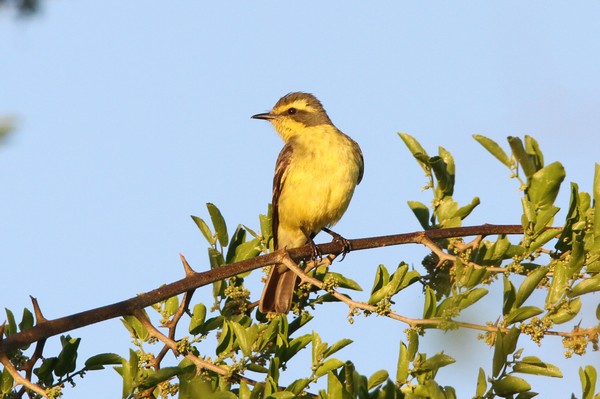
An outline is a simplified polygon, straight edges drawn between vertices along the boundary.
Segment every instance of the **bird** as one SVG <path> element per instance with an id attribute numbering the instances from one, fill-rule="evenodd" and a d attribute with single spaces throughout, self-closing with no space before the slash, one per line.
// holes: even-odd
<path id="1" fill-rule="evenodd" d="M 272 193 L 272 229 L 275 250 L 285 248 L 290 249 L 309 244 L 314 245 L 313 239 L 322 229 L 337 237 L 341 237 L 328 229 L 340 220 L 348 207 L 356 187 L 361 182 L 364 171 L 364 160 L 362 152 L 358 144 L 333 124 L 320 101 L 313 94 L 302 92 L 292 92 L 279 99 L 270 112 L 255 114 L 251 118 L 269 121 L 284 141 L 284 145 L 277 158 Z M 291 309 L 297 278 L 295 273 L 282 264 L 271 266 L 259 304 L 259 311 L 266 313 L 288 313 Z"/>

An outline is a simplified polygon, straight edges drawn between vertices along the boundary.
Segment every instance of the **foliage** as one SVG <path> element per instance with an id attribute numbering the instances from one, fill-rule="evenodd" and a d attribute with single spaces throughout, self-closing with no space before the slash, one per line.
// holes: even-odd
<path id="1" fill-rule="evenodd" d="M 29 16 L 34 14 L 38 11 L 40 7 L 40 0 L 0 0 L 0 8 L 7 6 L 14 9 L 22 16 Z"/>
<path id="2" fill-rule="evenodd" d="M 259 313 L 244 282 L 249 272 L 212 283 L 214 303 L 192 303 L 193 291 L 153 305 L 150 314 L 140 310 L 121 320 L 133 339 L 134 348 L 127 355 L 99 354 L 87 359 L 77 371 L 78 338 L 61 336 L 62 351 L 56 356 L 41 356 L 37 348 L 31 355 L 25 347 L 0 358 L 5 366 L 0 373 L 0 395 L 4 398 L 24 395 L 23 384 L 34 382 L 44 396 L 57 397 L 65 383 L 88 372 L 112 366 L 123 379 L 122 398 L 156 398 L 177 395 L 182 399 L 199 397 L 222 398 L 456 398 L 455 388 L 437 383 L 437 371 L 456 362 L 445 352 L 430 354 L 418 351 L 428 329 L 472 328 L 482 332 L 481 339 L 494 348 L 492 363 L 481 367 L 477 376 L 464 376 L 473 379 L 474 398 L 530 398 L 536 395 L 527 379 L 528 374 L 562 379 L 559 368 L 523 351 L 518 341 L 529 339 L 541 345 L 546 335 L 561 337 L 566 356 L 581 355 L 591 348 L 597 351 L 600 326 L 587 319 L 570 329 L 559 328 L 581 314 L 582 300 L 600 289 L 600 168 L 597 164 L 592 194 L 580 192 L 576 183 L 570 185 L 571 198 L 564 223 L 557 227 L 553 220 L 559 209 L 554 203 L 566 173 L 558 161 L 546 165 L 538 143 L 532 137 L 509 137 L 510 156 L 493 140 L 476 134 L 475 139 L 507 168 L 522 190 L 522 236 L 515 244 L 504 234 L 481 235 L 466 243 L 459 233 L 464 221 L 480 202 L 476 196 L 469 204 L 459 205 L 453 198 L 456 183 L 454 158 L 441 146 L 436 156 L 430 157 L 417 140 L 406 134 L 399 135 L 427 176 L 427 188 L 432 194 L 431 207 L 415 200 L 407 203 L 424 230 L 458 228 L 456 238 L 433 240 L 422 234 L 418 242 L 430 248 L 421 270 L 412 269 L 403 261 L 393 270 L 379 264 L 369 294 L 359 300 L 350 297 L 363 291 L 358 283 L 330 269 L 331 257 L 304 269 L 292 316 Z M 344 359 L 341 350 L 353 342 L 344 338 L 331 344 L 323 342 L 318 332 L 308 330 L 312 312 L 324 311 L 330 301 L 343 301 L 351 307 L 350 319 L 375 313 L 407 324 L 406 339 L 399 343 L 397 369 L 393 372 L 381 369 L 370 376 L 362 375 L 352 361 Z M 191 216 L 209 245 L 207 256 L 213 270 L 272 250 L 271 214 L 261 215 L 258 232 L 240 224 L 231 234 L 218 207 L 207 203 L 210 224 L 200 217 Z M 489 294 L 492 284 L 501 284 L 503 295 L 499 309 L 490 310 L 490 320 L 485 326 L 458 321 L 461 312 Z M 422 285 L 423 319 L 412 319 L 396 313 L 393 302 L 405 295 L 407 287 Z M 289 363 L 303 349 L 311 350 L 311 360 L 302 377 L 282 387 L 283 376 Z M 7 336 L 33 327 L 34 315 L 26 308 L 19 324 L 9 309 L 3 333 Z M 595 367 L 580 368 L 582 399 L 598 398 Z M 562 351 L 556 341 L 544 342 L 548 350 Z M 202 352 L 208 348 L 215 350 L 214 358 Z M 169 333 L 163 334 L 154 325 L 165 327 Z M 18 369 L 25 375 L 25 381 L 18 380 Z M 595 315 L 600 319 L 600 305 Z"/>

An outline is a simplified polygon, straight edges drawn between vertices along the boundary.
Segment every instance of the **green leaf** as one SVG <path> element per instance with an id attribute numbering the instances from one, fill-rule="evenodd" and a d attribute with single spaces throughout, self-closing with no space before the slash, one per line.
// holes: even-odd
<path id="1" fill-rule="evenodd" d="M 373 304 L 377 303 L 382 300 L 386 293 L 382 288 L 389 282 L 389 273 L 384 265 L 380 264 L 378 267 L 375 277 L 375 279 L 371 293 L 368 303 Z"/>
<path id="2" fill-rule="evenodd" d="M 208 247 L 208 252 L 209 260 L 211 268 L 212 269 L 225 265 L 225 261 L 222 253 L 218 250 L 214 248 L 210 247 L 209 249 Z"/>
<path id="3" fill-rule="evenodd" d="M 260 244 L 261 242 L 259 238 L 255 238 L 245 242 L 238 245 L 232 253 L 232 257 L 226 263 L 233 263 L 252 258 L 256 257 L 261 251 Z M 229 258 L 229 251 L 228 256 Z"/>
<path id="4" fill-rule="evenodd" d="M 232 350 L 234 341 L 234 336 L 229 324 L 226 320 L 223 324 L 223 327 L 221 333 L 218 337 L 218 344 L 216 350 L 216 355 L 221 355 L 226 354 Z"/>
<path id="5" fill-rule="evenodd" d="M 322 342 L 321 338 L 317 332 L 313 331 L 312 334 L 312 362 L 313 366 L 317 364 L 318 364 L 319 360 L 323 358 L 323 353 L 326 349 L 327 345 Z"/>
<path id="6" fill-rule="evenodd" d="M 189 326 L 189 333 L 193 335 L 198 335 L 201 331 L 201 329 L 205 321 L 206 315 L 206 306 L 202 303 L 197 303 L 194 307 L 191 320 Z"/>
<path id="7" fill-rule="evenodd" d="M 497 395 L 505 397 L 522 392 L 529 391 L 531 387 L 524 379 L 517 377 L 509 375 L 497 381 L 492 381 L 492 386 L 494 390 Z"/>
<path id="8" fill-rule="evenodd" d="M 248 370 L 255 372 L 262 373 L 264 373 L 265 374 L 269 372 L 269 370 L 263 366 L 260 365 L 255 363 L 251 363 L 247 365 Z"/>
<path id="9" fill-rule="evenodd" d="M 120 369 L 120 373 L 123 379 L 123 392 L 122 397 L 127 398 L 131 395 L 134 389 L 135 383 L 139 370 L 139 360 L 136 352 L 130 349 L 130 358 L 128 361 L 123 358 L 122 364 L 122 368 Z"/>
<path id="10" fill-rule="evenodd" d="M 479 398 L 479 397 L 483 397 L 487 389 L 487 382 L 484 370 L 480 367 L 479 370 L 477 382 L 476 392 L 475 396 Z"/>
<path id="11" fill-rule="evenodd" d="M 222 247 L 227 247 L 229 239 L 226 225 L 225 221 L 220 211 L 215 205 L 211 203 L 207 203 L 207 208 L 209 212 L 211 219 L 213 225 L 216 233 L 217 238 Z"/>
<path id="12" fill-rule="evenodd" d="M 385 382 L 388 378 L 389 374 L 386 370 L 380 370 L 372 374 L 370 378 L 369 376 L 368 383 L 368 388 L 369 390 L 374 388 Z"/>
<path id="13" fill-rule="evenodd" d="M 501 331 L 496 331 L 496 338 L 494 346 L 493 364 L 492 377 L 497 377 L 502 370 L 506 362 L 507 356 L 515 351 L 518 340 L 521 331 L 517 327 L 512 327 L 508 334 Z"/>
<path id="14" fill-rule="evenodd" d="M 595 168 L 593 188 L 594 217 L 593 231 L 594 245 L 593 250 L 596 252 L 600 251 L 600 164 L 596 163 Z"/>
<path id="15" fill-rule="evenodd" d="M 449 151 L 448 151 L 444 148 L 440 146 L 438 149 L 438 153 L 439 157 L 443 160 L 446 165 L 446 168 L 447 172 L 452 178 L 454 181 L 455 169 L 455 162 L 453 157 Z"/>
<path id="16" fill-rule="evenodd" d="M 565 293 L 568 283 L 568 281 L 571 277 L 566 264 L 562 261 L 554 262 L 554 269 L 551 284 L 546 299 L 546 305 L 552 305 L 556 304 Z"/>
<path id="17" fill-rule="evenodd" d="M 17 332 L 17 326 L 13 312 L 7 308 L 5 308 L 5 310 L 7 317 L 7 322 L 8 322 L 5 327 L 4 334 L 5 332 L 6 336 L 13 334 Z"/>
<path id="18" fill-rule="evenodd" d="M 286 362 L 299 353 L 299 351 L 305 348 L 312 340 L 312 334 L 306 334 L 295 338 L 289 342 L 289 347 L 284 350 L 280 357 L 282 362 Z"/>
<path id="19" fill-rule="evenodd" d="M 458 309 L 462 310 L 470 306 L 475 303 L 484 296 L 488 294 L 488 290 L 484 288 L 476 288 L 469 291 L 463 293 L 459 295 L 460 300 L 458 302 Z"/>
<path id="20" fill-rule="evenodd" d="M 565 223 L 560 236 L 555 245 L 555 248 L 560 251 L 564 252 L 570 249 L 571 247 L 573 232 L 573 226 L 578 222 L 580 217 L 579 210 L 580 198 L 578 184 L 571 182 L 571 192 L 569 206 L 565 220 Z"/>
<path id="21" fill-rule="evenodd" d="M 429 208 L 424 204 L 418 201 L 407 201 L 409 207 L 425 231 L 431 228 L 429 223 L 430 219 Z"/>
<path id="22" fill-rule="evenodd" d="M 408 351 L 408 357 L 409 361 L 413 361 L 414 360 L 418 350 L 419 344 L 419 336 L 416 330 L 412 329 L 411 329 L 407 332 L 408 342 L 409 340 Z"/>
<path id="23" fill-rule="evenodd" d="M 581 382 L 582 388 L 582 399 L 594 399 L 595 388 L 596 390 L 597 372 L 593 366 L 588 365 L 584 367 L 586 368 L 580 367 L 579 370 L 579 374 Z"/>
<path id="24" fill-rule="evenodd" d="M 460 226 L 460 218 L 455 215 L 458 211 L 458 203 L 451 198 L 453 197 L 447 196 L 439 199 L 438 204 L 435 210 L 435 214 L 437 217 L 442 227 L 457 227 L 455 226 L 450 226 L 448 222 L 453 220 L 451 219 L 456 219 L 456 220 Z"/>
<path id="25" fill-rule="evenodd" d="M 246 241 L 246 230 L 239 224 L 232 236 L 228 247 L 225 259 L 227 264 L 232 263 L 232 260 L 236 251 L 237 247 Z"/>
<path id="26" fill-rule="evenodd" d="M 78 347 L 80 343 L 81 338 L 72 338 L 68 335 L 66 336 L 61 336 L 60 338 L 62 346 L 62 349 L 58 357 L 58 360 L 54 369 L 54 373 L 59 377 L 61 377 L 69 373 L 74 371 L 76 366 L 77 352 Z"/>
<path id="27" fill-rule="evenodd" d="M 526 190 L 528 198 L 534 205 L 538 209 L 551 206 L 554 202 L 558 194 L 562 182 L 565 178 L 566 174 L 564 167 L 558 162 L 554 162 L 532 174 L 528 189 Z"/>
<path id="28" fill-rule="evenodd" d="M 406 288 L 419 280 L 421 276 L 416 270 L 408 270 L 408 265 L 405 263 L 401 263 L 398 267 L 392 278 L 393 284 L 390 281 L 391 290 L 390 294 L 393 295 Z M 396 285 L 396 281 L 400 282 Z"/>
<path id="29" fill-rule="evenodd" d="M 584 243 L 578 239 L 572 243 L 571 255 L 567 265 L 566 275 L 569 279 L 574 275 L 579 274 L 581 270 L 586 262 L 586 258 L 587 252 L 584 247 Z M 588 270 L 589 273 L 589 267 Z"/>
<path id="30" fill-rule="evenodd" d="M 576 317 L 579 312 L 581 308 L 581 298 L 577 298 L 569 301 L 564 305 L 557 308 L 554 312 L 548 313 L 548 318 L 555 324 L 562 324 L 571 320 Z"/>
<path id="31" fill-rule="evenodd" d="M 532 253 L 556 237 L 560 232 L 559 230 L 555 229 L 549 229 L 544 231 L 535 238 L 528 248 L 529 253 Z M 541 222 L 538 217 L 536 228 L 537 230 L 538 224 L 542 223 L 541 229 L 546 228 L 546 222 Z M 552 207 L 552 212 L 560 210 L 556 207 Z"/>
<path id="32" fill-rule="evenodd" d="M 344 364 L 345 363 L 340 360 L 336 359 L 329 359 L 319 366 L 315 372 L 315 375 L 317 378 L 322 376 L 326 374 L 331 371 L 335 370 L 343 366 Z"/>
<path id="33" fill-rule="evenodd" d="M 435 315 L 436 311 L 437 303 L 435 293 L 429 286 L 426 286 L 425 297 L 423 317 L 425 319 L 429 319 Z"/>
<path id="34" fill-rule="evenodd" d="M 400 342 L 400 348 L 397 366 L 396 381 L 398 384 L 402 384 L 406 383 L 408 376 L 408 372 L 409 362 L 408 351 L 406 345 L 402 342 Z"/>
<path id="35" fill-rule="evenodd" d="M 362 289 L 359 284 L 355 281 L 339 273 L 333 272 L 327 272 L 326 276 L 330 276 L 335 279 L 335 280 L 338 284 L 339 289 L 340 288 L 344 288 L 353 290 L 358 291 L 362 291 Z"/>
<path id="36" fill-rule="evenodd" d="M 537 307 L 533 306 L 522 306 L 524 307 L 516 308 L 513 310 L 506 316 L 505 320 L 507 325 L 513 324 L 530 318 L 537 315 L 543 313 L 543 310 Z"/>
<path id="37" fill-rule="evenodd" d="M 22 331 L 26 330 L 34 326 L 34 318 L 32 313 L 26 308 L 24 308 L 23 313 L 23 315 L 20 323 L 19 324 L 19 330 Z"/>
<path id="38" fill-rule="evenodd" d="M 249 387 L 246 381 L 242 380 L 241 380 L 239 384 L 239 388 L 238 393 L 239 399 L 251 399 L 251 392 Z"/>
<path id="39" fill-rule="evenodd" d="M 480 198 L 478 197 L 474 197 L 471 203 L 462 207 L 461 207 L 456 211 L 455 216 L 460 217 L 461 220 L 464 220 L 474 209 L 476 207 L 480 204 Z"/>
<path id="40" fill-rule="evenodd" d="M 472 266 L 468 266 L 470 267 L 472 271 L 469 276 L 468 279 L 465 284 L 464 284 L 467 289 L 470 289 L 480 284 L 489 274 L 486 268 L 484 267 L 480 268 L 476 268 Z"/>
<path id="41" fill-rule="evenodd" d="M 294 320 L 289 323 L 289 334 L 292 334 L 297 331 L 313 319 L 313 316 L 311 315 L 307 312 L 303 312 L 300 316 L 295 318 Z"/>
<path id="42" fill-rule="evenodd" d="M 302 378 L 294 381 L 286 388 L 286 391 L 290 391 L 291 392 L 295 395 L 297 396 L 301 394 L 305 388 L 307 388 L 311 381 L 310 379 L 306 378 Z"/>
<path id="43" fill-rule="evenodd" d="M 513 367 L 513 372 L 528 374 L 562 378 L 563 376 L 559 368 L 551 364 L 543 362 L 538 358 L 534 356 L 528 356 L 515 363 Z"/>
<path id="44" fill-rule="evenodd" d="M 506 166 L 510 168 L 512 164 L 508 156 L 502 148 L 493 140 L 481 135 L 474 134 L 473 138 L 477 141 L 497 159 Z"/>
<path id="45" fill-rule="evenodd" d="M 178 367 L 164 367 L 155 372 L 150 372 L 139 384 L 139 388 L 144 389 L 154 387 L 160 383 L 168 380 L 182 373 L 184 370 Z"/>
<path id="46" fill-rule="evenodd" d="M 123 316 L 122 322 L 129 331 L 132 337 L 133 338 L 137 338 L 143 341 L 147 341 L 149 334 L 147 330 L 136 317 L 131 315 L 126 315 L 128 316 Z"/>
<path id="47" fill-rule="evenodd" d="M 433 156 L 435 157 L 430 158 L 429 164 L 433 171 L 435 176 L 438 183 L 436 188 L 440 191 L 440 195 L 436 198 L 440 199 L 447 196 L 452 196 L 454 187 L 454 176 L 449 170 L 448 165 L 442 157 L 438 156 Z"/>
<path id="48" fill-rule="evenodd" d="M 447 355 L 442 352 L 435 355 L 421 363 L 418 369 L 424 371 L 434 371 L 438 369 L 453 363 L 457 360 Z"/>
<path id="49" fill-rule="evenodd" d="M 103 353 L 101 354 L 95 355 L 89 358 L 85 361 L 85 365 L 86 369 L 91 370 L 99 370 L 104 369 L 104 365 L 109 365 L 122 364 L 123 358 L 117 354 L 111 353 Z"/>
<path id="50" fill-rule="evenodd" d="M 216 240 L 213 234 L 208 226 L 204 220 L 196 216 L 192 215 L 191 217 L 198 227 L 205 238 L 211 246 L 215 245 L 216 241 Z"/>
<path id="51" fill-rule="evenodd" d="M 523 171 L 528 179 L 534 174 L 537 170 L 533 161 L 530 155 L 526 152 L 522 142 L 520 138 L 508 136 L 508 141 L 514 156 L 518 163 L 520 164 Z"/>
<path id="52" fill-rule="evenodd" d="M 58 361 L 58 357 L 50 357 L 44 359 L 39 367 L 33 370 L 34 374 L 38 377 L 43 384 L 47 386 L 51 386 L 54 382 L 54 378 L 52 373 Z"/>
<path id="53" fill-rule="evenodd" d="M 178 309 L 179 305 L 179 299 L 176 295 L 172 297 L 167 299 L 165 303 L 165 308 L 164 308 L 168 315 L 170 316 L 176 313 Z"/>
<path id="54" fill-rule="evenodd" d="M 398 133 L 400 137 L 414 157 L 415 157 L 424 171 L 428 173 L 429 167 L 427 163 L 423 162 L 423 157 L 429 158 L 426 152 L 417 140 L 413 137 L 405 133 Z"/>
<path id="55" fill-rule="evenodd" d="M 244 356 L 250 356 L 252 353 L 252 345 L 255 340 L 251 338 L 257 338 L 252 336 L 250 329 L 243 327 L 240 323 L 233 321 L 228 321 L 233 330 L 238 343 L 241 350 Z"/>
<path id="56" fill-rule="evenodd" d="M 535 166 L 537 171 L 538 170 L 544 167 L 544 158 L 539 146 L 538 142 L 532 137 L 528 135 L 525 135 L 525 144 L 526 152 L 530 155 Z"/>
<path id="57" fill-rule="evenodd" d="M 504 287 L 503 290 L 503 315 L 507 315 L 514 308 L 514 304 L 516 299 L 516 291 L 514 286 L 507 276 L 503 276 Z"/>
<path id="58" fill-rule="evenodd" d="M 326 349 L 323 353 L 324 358 L 326 358 L 337 352 L 345 347 L 349 345 L 354 342 L 350 339 L 341 339 L 335 343 L 330 347 Z"/>
<path id="59" fill-rule="evenodd" d="M 261 214 L 259 217 L 260 226 L 262 235 L 265 240 L 269 240 L 272 242 L 273 233 L 272 230 L 272 207 L 269 203 L 268 210 L 268 214 L 266 215 Z"/>
<path id="60" fill-rule="evenodd" d="M 454 309 L 460 311 L 470 306 L 476 302 L 488 293 L 488 290 L 484 288 L 477 288 L 472 290 L 459 294 L 455 296 L 451 296 L 445 299 L 437 308 L 436 312 L 436 316 L 441 317 L 446 317 L 446 311 L 453 310 L 449 313 L 454 313 Z"/>
<path id="61" fill-rule="evenodd" d="M 514 306 L 519 307 L 528 299 L 531 294 L 548 272 L 549 269 L 546 267 L 539 267 L 539 268 L 530 273 L 525 279 L 520 286 L 516 294 Z"/>
<path id="62" fill-rule="evenodd" d="M 14 379 L 7 368 L 3 368 L 1 373 L 0 374 L 0 397 L 10 397 L 9 395 L 12 391 L 14 380 Z"/>
<path id="63" fill-rule="evenodd" d="M 335 373 L 329 372 L 327 380 L 327 393 L 322 392 L 318 393 L 320 398 L 337 398 L 344 399 L 344 388 L 340 379 Z"/>
<path id="64" fill-rule="evenodd" d="M 568 297 L 572 298 L 593 292 L 600 291 L 600 274 L 597 274 L 592 277 L 582 281 L 575 285 L 572 290 L 568 293 Z"/>
<path id="65" fill-rule="evenodd" d="M 536 221 L 536 210 L 534 204 L 530 201 L 525 196 L 521 198 L 523 210 L 522 219 L 522 225 L 525 231 L 527 232 L 532 228 Z"/>

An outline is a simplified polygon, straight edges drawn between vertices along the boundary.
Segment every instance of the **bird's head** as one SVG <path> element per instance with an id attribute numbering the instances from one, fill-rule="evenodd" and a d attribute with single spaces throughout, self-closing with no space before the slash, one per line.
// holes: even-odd
<path id="1" fill-rule="evenodd" d="M 332 123 L 319 100 L 313 95 L 309 93 L 298 92 L 294 92 L 286 95 L 279 100 L 270 112 L 253 115 L 252 118 L 267 120 L 272 123 L 276 130 L 286 142 L 291 138 L 306 128 L 321 125 L 331 125 Z"/>

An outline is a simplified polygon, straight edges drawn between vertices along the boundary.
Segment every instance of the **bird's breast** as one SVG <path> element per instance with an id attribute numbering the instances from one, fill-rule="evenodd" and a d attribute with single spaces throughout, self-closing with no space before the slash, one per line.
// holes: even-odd
<path id="1" fill-rule="evenodd" d="M 334 225 L 340 219 L 350 203 L 360 172 L 359 155 L 351 140 L 340 132 L 324 132 L 313 128 L 314 132 L 300 135 L 291 143 L 293 147 L 292 156 L 284 177 L 278 204 L 279 220 L 280 228 L 287 229 L 300 228 L 316 235 L 323 227 Z"/>

